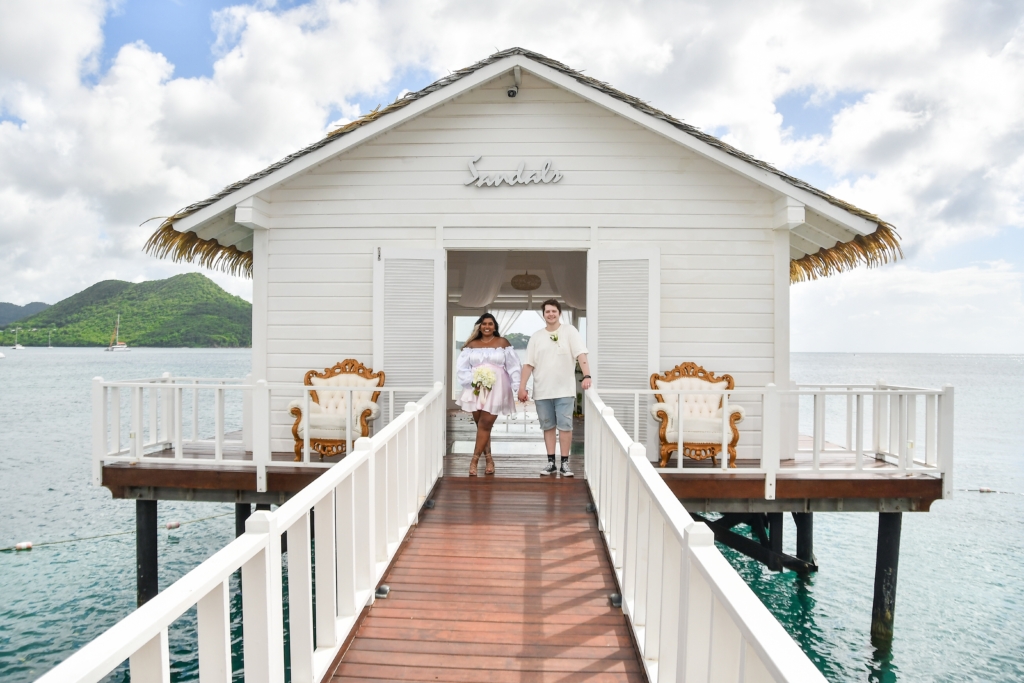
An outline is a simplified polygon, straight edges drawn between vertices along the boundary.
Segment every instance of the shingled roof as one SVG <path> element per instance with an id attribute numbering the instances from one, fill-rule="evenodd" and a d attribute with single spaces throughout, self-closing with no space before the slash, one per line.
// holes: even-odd
<path id="1" fill-rule="evenodd" d="M 620 101 L 645 114 L 665 122 L 693 137 L 738 159 L 777 176 L 786 182 L 852 214 L 876 224 L 875 231 L 791 261 L 791 281 L 796 282 L 826 277 L 861 265 L 878 266 L 902 257 L 898 234 L 892 225 L 872 213 L 837 198 L 754 157 L 691 125 L 685 123 L 641 100 L 536 52 L 517 47 L 497 52 L 470 66 L 449 74 L 418 91 L 405 94 L 389 105 L 377 108 L 360 118 L 329 132 L 324 138 L 233 184 L 205 199 L 187 206 L 164 220 L 143 249 L 158 258 L 169 257 L 176 261 L 193 262 L 205 267 L 251 276 L 252 253 L 233 246 L 222 246 L 215 240 L 203 240 L 193 232 L 179 232 L 172 227 L 178 221 L 354 131 L 456 82 L 489 65 L 512 56 L 522 55 Z"/>

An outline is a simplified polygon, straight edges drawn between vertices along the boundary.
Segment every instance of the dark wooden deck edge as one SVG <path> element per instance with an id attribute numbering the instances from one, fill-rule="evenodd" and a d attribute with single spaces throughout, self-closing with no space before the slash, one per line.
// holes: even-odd
<path id="1" fill-rule="evenodd" d="M 220 467 L 150 463 L 135 465 L 127 463 L 116 463 L 102 466 L 102 485 L 111 491 L 113 498 L 126 498 L 126 489 L 151 487 L 155 488 L 215 491 L 256 491 L 256 471 L 251 467 Z M 307 468 L 279 467 L 268 468 L 267 479 L 267 492 L 293 494 L 303 489 L 327 470 Z"/>
<path id="2" fill-rule="evenodd" d="M 791 499 L 814 498 L 940 498 L 942 493 L 942 480 L 934 477 L 915 476 L 896 478 L 867 474 L 862 476 L 845 475 L 841 478 L 803 478 L 778 476 L 776 480 L 776 498 Z M 662 478 L 678 498 L 764 498 L 764 474 L 712 474 L 702 475 L 661 473 Z"/>

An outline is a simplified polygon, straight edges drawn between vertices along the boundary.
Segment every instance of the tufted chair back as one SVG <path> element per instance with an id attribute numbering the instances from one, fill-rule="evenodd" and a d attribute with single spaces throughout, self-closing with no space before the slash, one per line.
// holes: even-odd
<path id="1" fill-rule="evenodd" d="M 363 390 L 353 392 L 353 403 L 355 407 L 376 401 L 380 392 L 373 390 L 383 385 L 385 377 L 383 371 L 376 372 L 354 359 L 347 359 L 321 372 L 311 370 L 304 376 L 304 383 L 308 386 L 318 387 L 317 391 L 311 392 L 311 399 L 318 404 L 323 413 L 347 415 L 346 391 L 331 391 L 330 388 L 357 387 Z"/>
<path id="2" fill-rule="evenodd" d="M 684 419 L 689 418 L 721 418 L 721 395 L 704 394 L 682 394 Z M 727 381 L 710 382 L 696 377 L 683 377 L 668 381 L 657 379 L 655 388 L 692 391 L 723 390 L 730 388 Z M 675 417 L 677 402 L 681 395 L 673 394 L 665 394 L 662 402 L 672 409 L 671 415 Z"/>
<path id="3" fill-rule="evenodd" d="M 354 391 L 352 395 L 354 404 L 370 402 L 373 393 L 372 389 L 379 385 L 376 378 L 369 379 L 353 374 L 340 374 L 329 378 L 313 377 L 309 380 L 312 387 L 367 387 L 366 391 Z M 317 390 L 317 401 L 323 412 L 343 414 L 347 412 L 346 401 L 346 391 Z"/>
<path id="4" fill-rule="evenodd" d="M 706 370 L 701 366 L 691 362 L 684 362 L 661 374 L 652 374 L 650 384 L 652 389 L 670 389 L 687 391 L 732 390 L 735 386 L 733 378 L 727 374 L 718 377 L 712 372 Z M 689 418 L 705 419 L 722 417 L 722 395 L 706 394 L 682 394 L 684 419 Z M 668 394 L 664 395 L 656 394 L 656 400 L 670 408 L 671 419 L 675 419 L 679 395 Z"/>

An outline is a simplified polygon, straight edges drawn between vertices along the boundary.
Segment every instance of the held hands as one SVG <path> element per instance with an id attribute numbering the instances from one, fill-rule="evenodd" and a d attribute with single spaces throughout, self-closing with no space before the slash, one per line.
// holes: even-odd
<path id="1" fill-rule="evenodd" d="M 520 387 L 518 394 L 518 399 L 520 403 L 526 403 L 528 400 L 528 395 L 527 391 L 525 387 Z"/>

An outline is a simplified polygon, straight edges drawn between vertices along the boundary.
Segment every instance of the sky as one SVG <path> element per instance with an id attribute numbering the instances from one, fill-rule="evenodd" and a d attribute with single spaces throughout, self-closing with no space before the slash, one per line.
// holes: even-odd
<path id="1" fill-rule="evenodd" d="M 337 125 L 501 49 L 520 45 L 554 58 L 640 98 L 897 226 L 907 258 L 896 264 L 792 286 L 792 349 L 796 351 L 1024 353 L 1024 2 L 937 0 L 818 2 L 579 0 L 517 2 L 333 0 L 240 3 L 184 0 L 3 0 L 0 4 L 0 301 L 54 303 L 104 278 L 143 281 L 198 269 L 151 258 L 140 249 L 162 218 L 320 138 Z M 206 270 L 226 290 L 250 299 L 250 281 Z"/>

